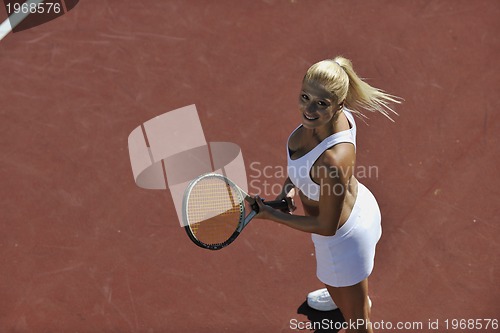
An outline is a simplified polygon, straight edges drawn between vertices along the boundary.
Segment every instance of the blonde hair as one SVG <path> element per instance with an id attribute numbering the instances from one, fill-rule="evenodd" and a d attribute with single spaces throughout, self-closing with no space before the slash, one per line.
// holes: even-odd
<path id="1" fill-rule="evenodd" d="M 361 116 L 365 116 L 357 109 L 362 108 L 371 112 L 380 112 L 392 121 L 395 121 L 390 117 L 390 113 L 397 114 L 389 105 L 389 103 L 401 103 L 402 99 L 396 96 L 388 94 L 381 90 L 371 86 L 358 77 L 353 68 L 351 61 L 341 56 L 338 56 L 333 59 L 323 60 L 311 66 L 307 71 L 304 80 L 316 81 L 321 84 L 331 93 L 336 97 L 338 103 L 344 102 L 345 106 L 352 111 Z"/>

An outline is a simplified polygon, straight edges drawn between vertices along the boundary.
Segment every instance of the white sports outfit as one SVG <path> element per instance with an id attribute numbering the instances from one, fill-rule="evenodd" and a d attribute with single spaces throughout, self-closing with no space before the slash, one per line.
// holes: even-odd
<path id="1" fill-rule="evenodd" d="M 356 200 L 348 220 L 339 228 L 334 236 L 324 236 L 312 233 L 312 238 L 315 248 L 317 264 L 317 276 L 320 281 L 330 286 L 339 287 L 351 286 L 360 282 L 369 276 L 373 269 L 376 245 L 382 234 L 380 211 L 376 200 L 370 191 L 365 186 L 358 182 L 358 191 Z M 356 148 L 356 127 L 354 119 L 350 111 L 344 108 L 344 112 L 351 126 L 349 130 L 338 132 L 328 137 L 305 155 L 297 159 L 291 159 L 289 149 L 287 149 L 288 163 L 288 175 L 293 184 L 302 191 L 304 195 L 313 200 L 319 201 L 320 191 L 320 186 L 312 181 L 310 174 L 311 168 L 319 157 L 326 150 L 340 143 L 352 143 Z"/>

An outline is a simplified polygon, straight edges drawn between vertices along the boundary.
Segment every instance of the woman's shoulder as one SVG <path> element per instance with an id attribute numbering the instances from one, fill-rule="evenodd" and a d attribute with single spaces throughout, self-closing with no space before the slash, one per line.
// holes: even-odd
<path id="1" fill-rule="evenodd" d="M 325 150 L 318 160 L 320 165 L 329 169 L 334 169 L 342 171 L 340 174 L 341 175 L 347 172 L 352 169 L 355 164 L 355 158 L 356 158 L 354 146 L 350 143 L 340 143 L 330 148 Z"/>

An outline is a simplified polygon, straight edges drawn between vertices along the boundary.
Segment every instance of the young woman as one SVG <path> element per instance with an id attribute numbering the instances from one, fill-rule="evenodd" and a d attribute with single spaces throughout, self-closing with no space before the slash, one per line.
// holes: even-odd
<path id="1" fill-rule="evenodd" d="M 381 218 L 378 205 L 372 193 L 353 176 L 356 154 L 356 126 L 353 114 L 361 115 L 359 109 L 379 112 L 390 118 L 389 112 L 394 112 L 389 106 L 390 102 L 399 103 L 399 99 L 367 84 L 358 77 L 354 71 L 350 60 L 339 56 L 334 59 L 321 61 L 311 66 L 304 77 L 299 100 L 299 111 L 302 123 L 289 137 L 287 146 L 288 162 L 288 177 L 278 198 L 293 197 L 297 188 L 306 216 L 291 215 L 265 206 L 258 196 L 256 200 L 260 207 L 259 218 L 271 220 L 311 234 L 315 248 L 317 263 L 317 275 L 327 288 L 310 294 L 307 300 L 321 310 L 332 309 L 338 305 L 347 323 L 360 323 L 364 321 L 365 325 L 357 325 L 356 329 L 349 328 L 346 332 L 372 332 L 369 322 L 370 302 L 368 295 L 368 278 L 373 268 L 376 245 L 381 235 Z"/>

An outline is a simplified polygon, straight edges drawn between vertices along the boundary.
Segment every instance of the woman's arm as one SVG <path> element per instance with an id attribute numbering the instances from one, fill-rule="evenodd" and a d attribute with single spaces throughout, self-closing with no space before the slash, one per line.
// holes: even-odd
<path id="1" fill-rule="evenodd" d="M 283 185 L 280 194 L 274 199 L 277 200 L 282 200 L 286 198 L 290 198 L 291 199 L 287 200 L 288 204 L 288 209 L 282 211 L 290 215 L 293 211 L 297 210 L 293 199 L 295 195 L 295 186 L 291 181 L 289 177 L 287 177 Z"/>
<path id="2" fill-rule="evenodd" d="M 295 191 L 295 187 L 294 185 L 291 181 L 289 177 L 287 177 L 283 184 L 280 194 L 274 199 L 277 200 L 281 200 L 288 196 L 289 197 L 293 197 L 295 194 L 294 189 Z"/>
<path id="3" fill-rule="evenodd" d="M 335 235 L 339 222 L 347 187 L 348 179 L 340 170 L 342 170 L 341 164 L 335 156 L 333 152 L 328 150 L 325 153 L 321 163 L 324 171 L 320 173 L 319 178 L 320 187 L 319 216 L 300 216 L 287 214 L 264 205 L 259 197 L 255 197 L 260 209 L 257 218 L 272 220 L 276 222 L 304 232 L 313 233 L 328 236 Z M 343 162 L 349 159 L 342 158 Z"/>

